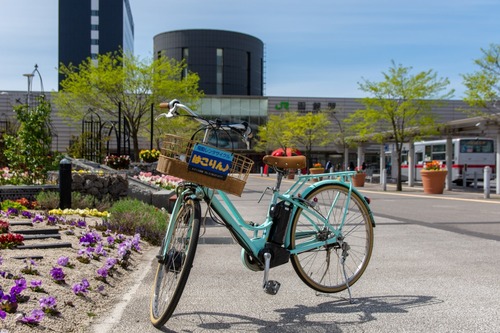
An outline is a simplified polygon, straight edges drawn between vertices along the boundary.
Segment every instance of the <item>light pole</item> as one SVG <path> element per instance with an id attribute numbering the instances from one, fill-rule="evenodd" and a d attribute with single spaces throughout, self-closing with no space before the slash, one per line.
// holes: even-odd
<path id="1" fill-rule="evenodd" d="M 28 74 L 23 74 L 27 79 L 27 91 L 26 102 L 28 109 L 30 105 L 30 98 L 31 90 L 32 80 L 34 76 L 34 74 L 32 73 L 26 73 Z"/>
<path id="2" fill-rule="evenodd" d="M 40 80 L 41 90 L 42 95 L 44 90 L 43 86 L 43 82 L 42 77 L 39 71 L 38 70 L 38 66 L 39 65 L 35 64 L 34 69 L 31 73 L 23 74 L 27 79 L 28 88 L 27 91 L 26 103 L 28 108 L 30 107 L 30 100 L 32 89 L 33 78 L 37 73 L 38 75 Z"/>

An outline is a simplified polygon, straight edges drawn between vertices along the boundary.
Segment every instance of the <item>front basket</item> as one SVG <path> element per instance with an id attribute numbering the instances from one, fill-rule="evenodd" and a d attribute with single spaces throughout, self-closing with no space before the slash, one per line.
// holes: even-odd
<path id="1" fill-rule="evenodd" d="M 229 172 L 225 179 L 221 179 L 188 170 L 188 164 L 196 142 L 180 137 L 172 135 L 167 135 L 161 147 L 161 154 L 158 161 L 157 170 L 162 173 L 170 175 L 211 188 L 221 190 L 228 193 L 240 196 L 246 183 L 249 174 L 254 163 L 252 160 L 242 155 L 232 153 L 233 157 Z M 213 148 L 218 150 L 225 151 L 218 148 Z"/>

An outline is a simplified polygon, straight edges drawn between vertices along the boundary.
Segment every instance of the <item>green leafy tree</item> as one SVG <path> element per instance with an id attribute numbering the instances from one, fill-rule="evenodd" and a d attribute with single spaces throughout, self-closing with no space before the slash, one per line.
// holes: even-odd
<path id="1" fill-rule="evenodd" d="M 290 130 L 292 122 L 294 121 L 295 113 L 287 112 L 277 115 L 270 115 L 267 120 L 266 124 L 259 126 L 258 133 L 259 138 L 255 147 L 256 150 L 261 150 L 265 151 L 274 150 L 281 147 L 285 152 L 287 148 L 292 148 L 293 143 L 292 140 L 292 133 Z"/>
<path id="2" fill-rule="evenodd" d="M 277 115 L 273 115 L 269 116 L 267 123 L 259 127 L 258 132 L 260 138 L 255 149 L 266 150 L 282 148 L 285 152 L 287 148 L 303 148 L 309 161 L 311 155 L 312 147 L 317 146 L 324 146 L 331 142 L 333 138 L 328 131 L 330 125 L 330 121 L 326 113 L 309 113 L 302 115 L 297 112 L 288 112 Z"/>
<path id="3" fill-rule="evenodd" d="M 150 127 L 151 117 L 151 105 L 158 105 L 160 102 L 174 98 L 181 99 L 183 103 L 194 102 L 203 95 L 198 89 L 199 75 L 190 72 L 185 75 L 186 63 L 163 57 L 155 60 L 141 59 L 132 55 L 118 52 L 98 56 L 97 64 L 89 58 L 78 66 L 61 64 L 59 71 L 65 78 L 61 83 L 61 89 L 56 95 L 54 101 L 58 107 L 61 116 L 80 121 L 88 108 L 93 108 L 106 120 L 117 120 L 119 105 L 121 105 L 122 114 L 130 125 L 131 139 L 133 143 L 134 159 L 138 160 L 140 135 L 146 137 Z M 161 112 L 156 107 L 153 112 L 155 116 Z"/>
<path id="4" fill-rule="evenodd" d="M 474 115 L 485 116 L 487 117 L 499 112 L 500 106 L 498 103 L 500 98 L 500 44 L 491 44 L 489 49 L 481 49 L 482 57 L 473 61 L 480 69 L 470 74 L 463 75 L 463 82 L 466 88 L 464 100 L 472 107 L 472 111 Z"/>
<path id="5" fill-rule="evenodd" d="M 29 108 L 28 105 L 19 105 L 14 108 L 19 125 L 19 129 L 17 135 L 6 135 L 5 140 L 6 148 L 4 152 L 9 167 L 14 175 L 15 181 L 20 184 L 29 184 L 44 183 L 47 178 L 47 171 L 53 169 L 54 159 L 51 153 L 52 134 L 50 130 L 50 120 L 51 108 L 50 103 L 43 98 L 39 98 L 39 104 L 34 108 Z"/>
<path id="6" fill-rule="evenodd" d="M 291 139 L 292 144 L 298 147 L 304 147 L 307 159 L 311 164 L 311 154 L 313 146 L 325 146 L 332 142 L 334 138 L 329 131 L 331 124 L 327 114 L 322 112 L 317 113 L 308 113 L 304 115 L 299 115 L 293 118 L 293 121 L 290 123 Z"/>
<path id="7" fill-rule="evenodd" d="M 412 68 L 397 65 L 393 62 L 387 73 L 383 72 L 384 80 L 379 82 L 364 80 L 359 85 L 360 89 L 373 96 L 364 98 L 360 101 L 366 108 L 354 112 L 348 119 L 350 126 L 358 135 L 358 140 L 372 139 L 381 143 L 387 140 L 392 140 L 395 144 L 397 159 L 397 190 L 402 191 L 401 172 L 401 156 L 403 144 L 413 138 L 435 133 L 435 127 L 436 118 L 432 111 L 432 107 L 441 99 L 449 99 L 453 94 L 453 90 L 445 92 L 450 80 L 446 78 L 438 78 L 436 73 L 431 70 L 420 72 L 416 74 L 411 74 Z"/>

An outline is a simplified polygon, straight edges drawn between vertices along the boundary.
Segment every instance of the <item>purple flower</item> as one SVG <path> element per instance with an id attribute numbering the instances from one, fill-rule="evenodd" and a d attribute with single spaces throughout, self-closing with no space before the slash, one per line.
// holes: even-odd
<path id="1" fill-rule="evenodd" d="M 36 214 L 32 220 L 33 223 L 42 222 L 43 222 L 43 216 L 39 214 Z"/>
<path id="2" fill-rule="evenodd" d="M 75 294 L 79 296 L 83 296 L 87 293 L 89 288 L 90 288 L 90 285 L 87 279 L 84 278 L 80 283 L 77 283 L 73 285 L 72 289 Z"/>
<path id="3" fill-rule="evenodd" d="M 107 256 L 107 252 L 104 249 L 102 243 L 101 243 L 97 245 L 95 249 L 95 254 L 99 255 L 97 256 L 102 256 L 106 257 Z"/>
<path id="4" fill-rule="evenodd" d="M 0 256 L 0 265 L 4 264 L 3 263 L 3 258 L 4 257 Z"/>
<path id="5" fill-rule="evenodd" d="M 57 264 L 61 266 L 67 266 L 69 262 L 69 257 L 65 256 L 61 256 L 57 261 Z"/>
<path id="6" fill-rule="evenodd" d="M 4 312 L 1 308 L 0 311 L 0 319 L 4 320 L 6 317 L 6 312 Z"/>
<path id="7" fill-rule="evenodd" d="M 84 246 L 88 246 L 96 244 L 97 242 L 101 240 L 101 236 L 95 231 L 92 231 L 85 234 L 85 235 L 80 238 L 80 244 Z"/>
<path id="8" fill-rule="evenodd" d="M 115 238 L 112 236 L 108 236 L 106 240 L 107 240 L 108 245 L 111 246 L 115 243 Z"/>
<path id="9" fill-rule="evenodd" d="M 29 325 L 38 325 L 40 322 L 44 317 L 44 313 L 43 311 L 38 309 L 33 309 L 31 315 L 29 316 L 23 316 L 19 319 L 18 320 L 23 323 Z"/>
<path id="10" fill-rule="evenodd" d="M 106 278 L 108 275 L 108 269 L 106 267 L 102 267 L 97 270 L 98 277 L 102 279 L 106 279 Z"/>
<path id="11" fill-rule="evenodd" d="M 30 286 L 31 290 L 36 291 L 34 292 L 43 291 L 42 284 L 42 280 L 33 280 L 30 282 Z"/>
<path id="12" fill-rule="evenodd" d="M 57 267 L 53 267 L 50 272 L 51 275 L 53 280 L 58 283 L 62 283 L 64 282 L 65 274 L 62 269 L 63 268 Z"/>
<path id="13" fill-rule="evenodd" d="M 29 219 L 33 217 L 33 214 L 31 212 L 27 211 L 22 211 L 21 215 L 24 217 Z"/>
<path id="14" fill-rule="evenodd" d="M 54 297 L 50 296 L 46 297 L 42 297 L 39 301 L 40 306 L 44 311 L 49 310 L 54 310 L 56 306 L 56 300 Z"/>
<path id="15" fill-rule="evenodd" d="M 77 221 L 76 226 L 81 228 L 85 228 L 87 225 L 85 220 L 81 220 L 81 219 Z"/>
<path id="16" fill-rule="evenodd" d="M 110 258 L 112 257 L 108 258 L 107 258 L 105 266 L 106 267 L 109 269 L 111 269 L 118 263 L 118 259 L 114 258 Z"/>
<path id="17" fill-rule="evenodd" d="M 11 208 L 8 208 L 7 212 L 7 216 L 14 215 L 18 215 L 19 213 L 18 209 L 10 207 Z"/>
<path id="18" fill-rule="evenodd" d="M 47 217 L 47 224 L 51 225 L 55 225 L 57 222 L 57 217 L 52 215 L 51 215 Z"/>

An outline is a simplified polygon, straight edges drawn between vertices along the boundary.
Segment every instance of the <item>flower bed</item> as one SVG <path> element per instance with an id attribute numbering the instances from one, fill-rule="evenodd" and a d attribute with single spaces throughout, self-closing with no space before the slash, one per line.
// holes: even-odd
<path id="1" fill-rule="evenodd" d="M 176 188 L 178 184 L 182 179 L 175 177 L 167 175 L 161 174 L 163 175 L 155 175 L 150 172 L 140 172 L 139 175 L 133 177 L 147 184 L 159 187 L 163 189 L 167 189 L 171 190 Z"/>
<path id="2" fill-rule="evenodd" d="M 10 332 L 24 333 L 32 330 L 31 326 L 40 326 L 45 330 L 61 332 L 84 332 L 94 317 L 107 310 L 124 291 L 121 283 L 137 264 L 136 257 L 149 245 L 141 241 L 140 236 L 127 236 L 100 229 L 102 218 L 75 215 L 69 216 L 45 214 L 41 212 L 32 212 L 24 215 L 22 211 L 16 219 L 23 218 L 32 222 L 34 229 L 42 229 L 48 226 L 59 226 L 61 241 L 72 243 L 72 248 L 65 248 L 38 250 L 34 249 L 18 249 L 2 250 L 0 257 L 0 327 Z M 5 215 L 3 221 L 11 221 Z M 26 257 L 23 261 L 14 257 Z M 51 242 L 49 239 L 40 242 Z M 17 228 L 10 225 L 10 229 Z"/>

